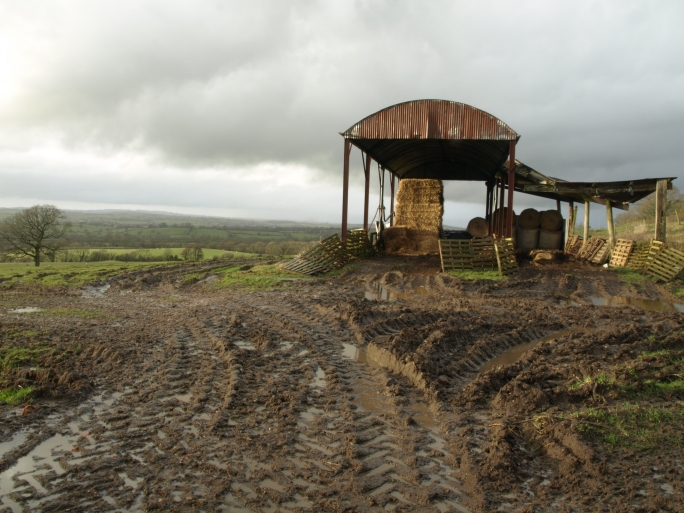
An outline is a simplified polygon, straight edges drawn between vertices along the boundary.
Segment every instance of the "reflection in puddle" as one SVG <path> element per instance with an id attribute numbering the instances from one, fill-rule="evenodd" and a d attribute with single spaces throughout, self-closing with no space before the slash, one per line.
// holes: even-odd
<path id="1" fill-rule="evenodd" d="M 666 312 L 684 312 L 684 304 L 681 304 L 655 300 L 642 299 L 624 296 L 615 296 L 607 298 L 592 296 L 587 298 L 595 306 L 609 306 L 613 307 L 628 306 L 634 306 L 647 311 Z M 566 299 L 561 301 L 561 305 L 582 306 L 581 304 L 571 299 Z"/>
<path id="2" fill-rule="evenodd" d="M 44 310 L 38 307 L 24 307 L 22 308 L 9 309 L 9 313 L 32 313 L 42 311 Z"/>
<path id="3" fill-rule="evenodd" d="M 401 292 L 393 292 L 387 289 L 378 283 L 374 285 L 373 290 L 365 292 L 365 299 L 373 301 L 391 301 L 401 299 L 409 301 L 415 299 L 415 295 L 424 296 L 432 296 L 428 289 L 422 286 L 411 287 L 408 289 Z"/>
<path id="4" fill-rule="evenodd" d="M 508 365 L 514 363 L 523 356 L 524 353 L 535 347 L 540 343 L 552 340 L 575 333 L 589 333 L 597 331 L 591 328 L 574 327 L 552 333 L 537 340 L 527 343 L 517 345 L 497 357 L 492 359 L 487 362 L 480 368 L 479 372 L 483 372 L 491 369 L 497 366 L 504 365 Z"/>
<path id="5" fill-rule="evenodd" d="M 21 431 L 15 433 L 12 439 L 8 441 L 0 443 L 0 460 L 4 458 L 5 454 L 6 454 L 18 447 L 26 441 L 27 437 L 26 432 Z"/>

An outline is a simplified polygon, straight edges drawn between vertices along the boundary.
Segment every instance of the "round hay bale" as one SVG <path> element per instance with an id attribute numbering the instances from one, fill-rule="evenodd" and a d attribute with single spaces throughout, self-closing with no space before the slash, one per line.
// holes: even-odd
<path id="1" fill-rule="evenodd" d="M 534 229 L 540 227 L 540 214 L 537 210 L 532 208 L 527 209 L 523 210 L 518 218 L 518 227 L 525 229 Z"/>
<path id="2" fill-rule="evenodd" d="M 487 222 L 484 218 L 480 217 L 475 217 L 469 221 L 466 230 L 470 235 L 477 238 L 481 238 L 485 237 L 489 235 L 489 226 Z"/>
<path id="3" fill-rule="evenodd" d="M 541 226 L 544 230 L 553 231 L 560 230 L 562 229 L 563 219 L 561 214 L 556 210 L 548 210 L 541 213 L 540 218 L 540 222 Z"/>

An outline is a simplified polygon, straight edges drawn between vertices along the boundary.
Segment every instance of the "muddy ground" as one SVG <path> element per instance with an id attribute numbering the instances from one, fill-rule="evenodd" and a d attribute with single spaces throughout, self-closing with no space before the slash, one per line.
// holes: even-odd
<path id="1" fill-rule="evenodd" d="M 290 280 L 263 290 L 212 287 L 212 264 L 143 270 L 83 287 L 5 286 L 0 296 L 0 318 L 3 346 L 3 388 L 32 390 L 19 404 L 0 406 L 0 511 L 562 511 L 684 511 L 684 315 L 673 308 L 670 289 L 601 268 L 561 262 L 541 269 L 526 263 L 517 277 L 505 281 L 467 280 L 439 274 L 438 258 L 382 258 L 360 263 L 332 277 Z M 29 347 L 32 351 L 9 366 L 8 350 Z M 630 306 L 621 297 L 649 300 Z M 593 306 L 611 301 L 619 306 Z"/>

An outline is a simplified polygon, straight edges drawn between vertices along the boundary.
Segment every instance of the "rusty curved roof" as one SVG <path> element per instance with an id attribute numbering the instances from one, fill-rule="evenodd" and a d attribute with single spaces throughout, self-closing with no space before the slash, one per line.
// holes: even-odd
<path id="1" fill-rule="evenodd" d="M 381 110 L 357 122 L 341 135 L 385 167 L 401 178 L 433 178 L 445 180 L 490 180 L 497 173 L 508 156 L 510 142 L 518 140 L 520 136 L 504 122 L 484 111 L 462 103 L 443 100 L 418 100 L 397 104 Z"/>

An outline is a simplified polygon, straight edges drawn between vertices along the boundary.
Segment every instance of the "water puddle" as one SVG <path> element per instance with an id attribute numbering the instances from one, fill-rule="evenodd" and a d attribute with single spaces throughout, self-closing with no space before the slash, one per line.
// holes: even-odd
<path id="1" fill-rule="evenodd" d="M 95 298 L 99 298 L 103 297 L 107 290 L 111 287 L 110 284 L 107 283 L 99 286 L 88 286 L 84 287 L 81 293 L 82 297 Z"/>
<path id="2" fill-rule="evenodd" d="M 590 296 L 587 298 L 595 306 L 607 306 L 611 307 L 634 306 L 647 311 L 666 312 L 680 312 L 684 313 L 684 304 L 681 304 L 656 300 L 642 299 L 624 296 L 614 296 L 609 298 Z M 570 299 L 561 300 L 561 305 L 582 306 L 582 304 Z"/>
<path id="3" fill-rule="evenodd" d="M 416 295 L 421 296 L 432 296 L 428 289 L 422 286 L 411 287 L 401 292 L 393 292 L 379 284 L 374 284 L 373 290 L 365 292 L 365 299 L 372 301 L 393 301 L 399 299 L 401 299 L 409 301 L 414 300 Z"/>
<path id="4" fill-rule="evenodd" d="M 325 388 L 326 384 L 325 375 L 326 377 L 324 370 L 318 365 L 316 372 L 313 382 L 308 386 L 316 388 Z"/>
<path id="5" fill-rule="evenodd" d="M 14 434 L 11 440 L 4 442 L 0 443 L 0 460 L 2 460 L 6 454 L 18 447 L 26 441 L 27 435 L 25 431 L 21 431 Z"/>
<path id="6" fill-rule="evenodd" d="M 248 350 L 256 350 L 256 347 L 252 344 L 250 342 L 246 341 L 238 340 L 240 341 L 235 341 L 234 343 L 238 348 Z"/>
<path id="7" fill-rule="evenodd" d="M 491 369 L 497 366 L 504 365 L 508 365 L 514 363 L 522 357 L 524 353 L 535 347 L 540 343 L 552 340 L 575 333 L 589 333 L 597 330 L 590 328 L 574 327 L 552 333 L 537 340 L 515 346 L 498 356 L 488 361 L 480 368 L 479 372 L 483 372 Z"/>
<path id="8" fill-rule="evenodd" d="M 12 313 L 31 313 L 43 311 L 43 309 L 38 307 L 24 307 L 20 308 L 11 309 L 7 312 Z"/>

